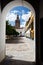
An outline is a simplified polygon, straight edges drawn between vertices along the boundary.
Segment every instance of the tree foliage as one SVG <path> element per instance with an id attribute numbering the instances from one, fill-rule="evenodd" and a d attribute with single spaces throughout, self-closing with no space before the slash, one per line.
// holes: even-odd
<path id="1" fill-rule="evenodd" d="M 6 35 L 16 35 L 16 36 L 20 34 L 7 22 L 9 21 L 6 21 L 6 22 Z"/>

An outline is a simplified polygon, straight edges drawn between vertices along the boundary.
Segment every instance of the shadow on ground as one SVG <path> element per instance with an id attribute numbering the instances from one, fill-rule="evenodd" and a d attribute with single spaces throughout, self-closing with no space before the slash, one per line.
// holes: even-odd
<path id="1" fill-rule="evenodd" d="M 11 39 L 6 39 L 6 43 L 8 44 L 12 44 L 12 43 L 16 44 L 20 43 L 24 43 L 26 42 L 22 41 Z"/>
<path id="2" fill-rule="evenodd" d="M 35 62 L 31 62 L 20 60 L 10 59 L 14 56 L 10 56 L 8 57 L 7 55 L 6 57 L 0 64 L 1 65 L 35 65 Z"/>

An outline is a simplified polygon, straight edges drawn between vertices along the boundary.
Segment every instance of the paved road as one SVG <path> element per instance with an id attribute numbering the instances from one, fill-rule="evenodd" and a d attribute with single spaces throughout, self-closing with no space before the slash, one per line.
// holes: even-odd
<path id="1" fill-rule="evenodd" d="M 35 60 L 35 45 L 34 40 L 24 37 L 16 37 L 12 40 L 7 40 L 7 42 L 11 42 L 12 43 L 7 43 L 6 46 L 6 55 L 10 57 L 11 56 L 12 56 L 11 59 L 21 60 L 30 61 L 34 62 Z"/>

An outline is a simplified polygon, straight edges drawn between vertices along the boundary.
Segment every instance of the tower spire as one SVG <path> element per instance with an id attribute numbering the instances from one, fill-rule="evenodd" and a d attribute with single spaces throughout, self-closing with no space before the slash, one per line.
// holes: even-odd
<path id="1" fill-rule="evenodd" d="M 20 28 L 20 24 L 19 15 L 17 15 L 17 19 L 15 21 L 15 26 L 16 28 Z"/>
<path id="2" fill-rule="evenodd" d="M 19 15 L 17 15 L 17 19 L 19 19 Z"/>

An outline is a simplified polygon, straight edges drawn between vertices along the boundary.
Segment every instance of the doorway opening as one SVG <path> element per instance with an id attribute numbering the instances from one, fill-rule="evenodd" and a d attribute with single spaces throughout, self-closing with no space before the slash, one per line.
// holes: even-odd
<path id="1" fill-rule="evenodd" d="M 4 33 L 6 44 L 6 55 L 8 56 L 12 56 L 11 59 L 21 60 L 26 61 L 30 61 L 35 62 L 35 11 L 31 4 L 27 3 L 29 2 L 23 1 L 23 5 L 22 5 L 20 0 L 20 4 L 18 1 L 13 1 L 9 3 L 8 3 L 4 9 L 2 13 L 3 14 L 1 15 L 6 15 L 2 17 L 5 17 L 1 19 L 4 21 L 5 28 L 4 26 L 4 31 L 5 35 Z M 7 10 L 6 8 L 7 6 Z M 5 11 L 5 14 L 4 13 Z M 18 22 L 19 22 L 19 23 L 18 24 Z M 12 33 L 12 31 L 13 31 L 13 32 Z"/>

